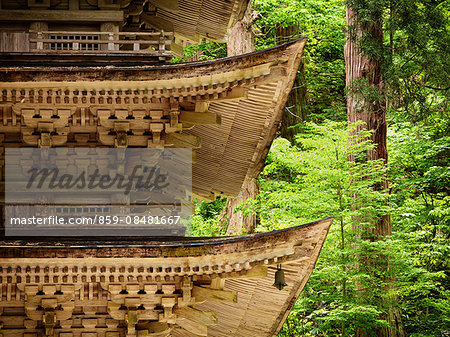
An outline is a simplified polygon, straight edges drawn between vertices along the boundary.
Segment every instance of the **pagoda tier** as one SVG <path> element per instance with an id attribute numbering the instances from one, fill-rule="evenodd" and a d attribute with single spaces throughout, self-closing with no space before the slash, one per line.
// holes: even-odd
<path id="1" fill-rule="evenodd" d="M 226 42 L 226 32 L 242 19 L 247 8 L 249 0 L 79 0 L 22 0 L 18 1 L 8 0 L 0 0 L 0 53 L 14 53 L 17 58 L 23 53 L 34 53 L 49 54 L 63 51 L 79 54 L 83 52 L 98 55 L 121 53 L 122 58 L 129 58 L 133 55 L 147 56 L 147 63 L 153 57 L 154 61 L 163 61 L 171 58 L 172 53 L 178 56 L 183 55 L 183 47 L 206 40 Z M 170 38 L 155 45 L 153 37 L 147 32 L 170 32 Z"/>
<path id="2" fill-rule="evenodd" d="M 222 337 L 237 336 L 261 337 L 276 335 L 311 274 L 332 221 L 330 218 L 301 226 L 265 233 L 234 237 L 212 238 L 159 239 L 153 240 L 140 238 L 108 240 L 91 238 L 59 240 L 10 238 L 0 241 L 0 318 L 1 324 L 0 337 L 34 337 L 47 336 L 70 337 L 125 337 L 138 336 L 179 337 L 212 336 Z M 273 286 L 277 269 L 281 263 L 286 285 L 280 290 Z"/>
<path id="3" fill-rule="evenodd" d="M 180 64 L 170 64 L 173 55 L 181 55 L 185 46 L 205 39 L 224 41 L 228 30 L 249 13 L 248 0 L 0 0 L 0 176 L 0 192 L 5 188 L 5 148 L 68 148 L 71 170 L 79 170 L 81 148 L 188 148 L 193 150 L 192 187 L 194 197 L 212 201 L 218 196 L 237 196 L 244 184 L 257 176 L 263 166 L 300 63 L 306 38 L 261 51 L 218 60 Z M 277 335 L 311 273 L 333 220 L 329 218 L 309 224 L 266 233 L 218 238 L 148 237 L 45 237 L 5 237 L 0 238 L 0 337 L 152 337 L 239 336 L 260 337 Z M 106 212 L 116 201 L 117 193 L 95 193 L 86 198 L 103 196 L 111 202 L 87 209 L 90 213 Z M 51 214 L 67 210 L 76 214 L 87 199 L 74 197 L 70 207 L 57 206 Z M 174 227 L 169 234 L 165 225 L 165 235 L 184 235 L 184 228 Z M 47 204 L 51 198 L 47 193 L 37 204 Z M 33 197 L 24 194 L 22 201 Z M 12 177 L 22 175 L 18 169 Z M 26 158 L 23 163 L 33 164 Z"/>
<path id="4" fill-rule="evenodd" d="M 157 66 L 143 64 L 131 67 L 114 64 L 107 66 L 96 66 L 94 62 L 76 66 L 62 54 L 58 62 L 49 61 L 43 65 L 38 62 L 27 66 L 14 66 L 2 65 L 0 69 L 0 147 L 153 147 L 190 148 L 195 149 L 196 154 L 193 166 L 193 193 L 199 197 L 211 200 L 218 195 L 237 196 L 244 181 L 258 176 L 273 138 L 301 59 L 305 38 L 278 47 L 249 54 L 217 60 L 203 62 Z"/>

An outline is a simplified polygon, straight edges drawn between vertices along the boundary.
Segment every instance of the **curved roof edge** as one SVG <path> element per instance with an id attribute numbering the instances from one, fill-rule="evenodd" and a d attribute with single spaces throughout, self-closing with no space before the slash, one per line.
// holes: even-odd
<path id="1" fill-rule="evenodd" d="M 5 237 L 0 240 L 0 251 L 6 248 L 37 249 L 56 248 L 95 249 L 115 247 L 120 248 L 157 248 L 166 247 L 170 248 L 185 247 L 195 247 L 209 245 L 220 245 L 234 243 L 246 243 L 260 239 L 271 237 L 289 236 L 294 236 L 301 230 L 320 224 L 329 222 L 330 226 L 335 217 L 330 217 L 300 225 L 272 231 L 236 236 L 210 237 L 128 237 L 107 238 L 101 237 L 48 237 L 44 238 L 40 237 Z"/>
<path id="2" fill-rule="evenodd" d="M 96 54 L 85 55 L 87 56 L 79 55 L 75 59 L 71 60 L 72 55 L 43 55 L 27 53 L 0 53 L 0 74 L 13 76 L 12 71 L 21 73 L 28 72 L 42 71 L 42 69 L 54 71 L 67 71 L 71 72 L 80 71 L 95 71 L 104 70 L 110 72 L 124 70 L 130 71 L 157 70 L 168 70 L 189 68 L 218 65 L 222 63 L 237 62 L 243 59 L 263 57 L 263 60 L 269 54 L 275 53 L 286 49 L 293 45 L 306 42 L 307 37 L 304 37 L 272 47 L 244 54 L 216 59 L 181 63 L 163 64 L 150 63 L 139 57 L 134 57 L 127 54 L 120 54 L 113 56 L 98 55 L 97 61 L 95 62 Z M 9 76 L 4 78 L 0 77 L 0 81 L 8 81 Z M 10 81 L 18 81 L 12 77 Z M 40 60 L 43 56 L 45 60 Z"/>

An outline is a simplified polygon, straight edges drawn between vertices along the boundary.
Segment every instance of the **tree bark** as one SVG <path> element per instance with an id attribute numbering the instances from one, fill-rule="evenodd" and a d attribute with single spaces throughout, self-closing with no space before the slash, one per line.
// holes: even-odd
<path id="1" fill-rule="evenodd" d="M 237 22 L 233 27 L 228 30 L 227 47 L 227 56 L 234 56 L 252 52 L 255 50 L 254 43 L 254 29 L 252 25 L 254 20 L 253 13 L 250 1 L 242 19 Z"/>
<path id="2" fill-rule="evenodd" d="M 237 197 L 228 199 L 226 207 L 221 215 L 221 219 L 228 222 L 227 229 L 227 234 L 231 235 L 236 234 L 249 233 L 253 233 L 257 225 L 258 219 L 257 215 L 244 216 L 241 211 L 234 213 L 234 208 L 236 207 L 250 198 L 255 199 L 259 191 L 259 186 L 255 178 L 243 183 L 241 190 L 241 194 Z M 227 50 L 228 56 L 234 56 L 254 51 L 254 30 L 252 24 L 254 19 L 250 2 L 241 21 L 239 21 L 228 31 Z"/>
<path id="3" fill-rule="evenodd" d="M 358 126 L 354 132 L 354 135 L 364 129 L 373 131 L 371 141 L 376 145 L 375 149 L 367 152 L 367 160 L 374 160 L 383 159 L 386 165 L 388 160 L 387 143 L 387 128 L 384 101 L 382 99 L 382 86 L 381 69 L 380 60 L 375 59 L 365 55 L 358 46 L 363 33 L 370 33 L 382 46 L 383 40 L 383 35 L 381 18 L 376 22 L 369 25 L 362 25 L 357 23 L 357 15 L 352 9 L 347 7 L 346 13 L 347 23 L 347 27 L 355 27 L 354 36 L 348 37 L 344 49 L 344 54 L 346 65 L 346 86 L 348 91 L 347 98 L 347 113 L 349 125 L 358 121 L 362 121 L 365 123 Z M 376 225 L 373 232 L 374 236 L 388 236 L 392 234 L 390 218 L 387 214 Z M 386 176 L 381 187 L 384 191 L 388 189 L 388 180 Z M 378 99 L 370 100 L 365 97 L 369 92 L 373 96 L 378 96 Z M 362 84 L 366 88 L 359 90 Z"/>
<path id="4" fill-rule="evenodd" d="M 230 198 L 227 200 L 227 204 L 220 217 L 221 221 L 227 221 L 227 235 L 246 234 L 254 232 L 259 221 L 259 218 L 257 214 L 253 214 L 245 217 L 241 211 L 235 213 L 234 208 L 238 206 L 242 203 L 249 199 L 255 199 L 259 192 L 259 186 L 256 179 L 251 179 L 248 183 L 244 183 L 242 187 L 242 191 L 240 196 L 236 198 Z"/>
<path id="5" fill-rule="evenodd" d="M 387 166 L 388 157 L 387 146 L 387 129 L 385 111 L 385 105 L 382 96 L 382 80 L 380 59 L 366 54 L 359 46 L 364 35 L 370 36 L 372 41 L 381 48 L 383 44 L 383 34 L 381 14 L 373 16 L 370 21 L 362 23 L 358 22 L 358 13 L 351 8 L 347 6 L 346 11 L 347 26 L 351 32 L 347 38 L 344 53 L 346 65 L 347 107 L 348 123 L 354 123 L 362 120 L 364 124 L 357 127 L 355 134 L 364 128 L 373 131 L 371 138 L 376 148 L 367 152 L 367 160 L 377 160 L 382 159 Z M 401 318 L 400 312 L 391 305 L 397 298 L 384 296 L 386 314 L 383 318 L 394 328 L 380 328 L 375 333 L 377 337 L 401 337 L 406 336 Z M 367 232 L 365 237 L 370 237 L 374 239 L 392 234 L 391 222 L 389 215 L 381 215 L 372 228 L 363 230 Z M 370 332 L 360 328 L 355 335 L 359 337 L 368 336 Z M 387 175 L 379 189 L 388 191 L 388 179 Z M 388 285 L 383 291 L 389 291 L 393 280 L 388 277 L 385 281 Z M 359 260 L 367 264 L 372 263 L 368 257 L 360 256 Z M 380 267 L 388 271 L 389 265 L 387 260 Z M 350 143 L 355 141 L 350 134 Z M 363 86 L 365 90 L 358 90 Z M 355 158 L 348 158 L 354 161 Z"/>

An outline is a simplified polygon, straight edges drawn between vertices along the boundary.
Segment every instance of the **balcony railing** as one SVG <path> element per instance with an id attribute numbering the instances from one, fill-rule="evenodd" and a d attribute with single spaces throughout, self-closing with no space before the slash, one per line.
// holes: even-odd
<path id="1" fill-rule="evenodd" d="M 173 33 L 169 32 L 85 32 L 63 31 L 30 31 L 28 32 L 0 33 L 0 52 L 20 52 L 44 54 L 100 54 L 105 55 L 126 54 L 157 57 L 161 60 L 170 60 L 172 54 L 170 47 Z"/>

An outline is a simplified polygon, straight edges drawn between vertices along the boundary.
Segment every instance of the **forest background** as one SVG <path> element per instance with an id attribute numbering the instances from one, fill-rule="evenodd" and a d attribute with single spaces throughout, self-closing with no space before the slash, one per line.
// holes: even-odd
<path id="1" fill-rule="evenodd" d="M 448 103 L 450 58 L 449 2 L 436 0 L 328 0 L 253 0 L 251 18 L 247 28 L 255 31 L 255 46 L 258 50 L 303 37 L 308 37 L 303 63 L 300 68 L 276 138 L 273 143 L 264 168 L 258 179 L 259 193 L 239 204 L 232 212 L 256 218 L 256 227 L 242 229 L 239 234 L 268 231 L 302 224 L 331 216 L 336 217 L 312 275 L 278 336 L 381 336 L 380 329 L 388 327 L 395 332 L 388 336 L 450 336 L 450 195 L 450 120 Z M 384 88 L 375 94 L 368 87 L 346 88 L 344 45 L 353 28 L 346 25 L 346 6 L 358 9 L 360 23 L 371 25 L 375 14 L 384 32 L 378 50 L 369 36 L 362 35 L 359 46 L 364 53 L 379 60 Z M 361 129 L 361 122 L 349 123 L 347 116 L 347 98 L 354 90 L 368 100 L 381 101 L 386 118 L 388 162 L 367 159 L 364 154 L 378 146 L 369 140 L 372 130 Z M 196 236 L 227 235 L 227 199 L 218 199 L 212 203 L 197 202 L 190 234 Z M 227 57 L 227 44 L 205 41 L 200 44 L 186 47 L 184 57 L 174 62 Z M 360 227 L 373 225 L 377 217 L 391 218 L 392 234 L 377 238 L 361 236 Z M 401 327 L 392 325 L 389 315 L 389 307 L 399 311 Z M 387 188 L 379 189 L 387 175 L 389 184 Z"/>

